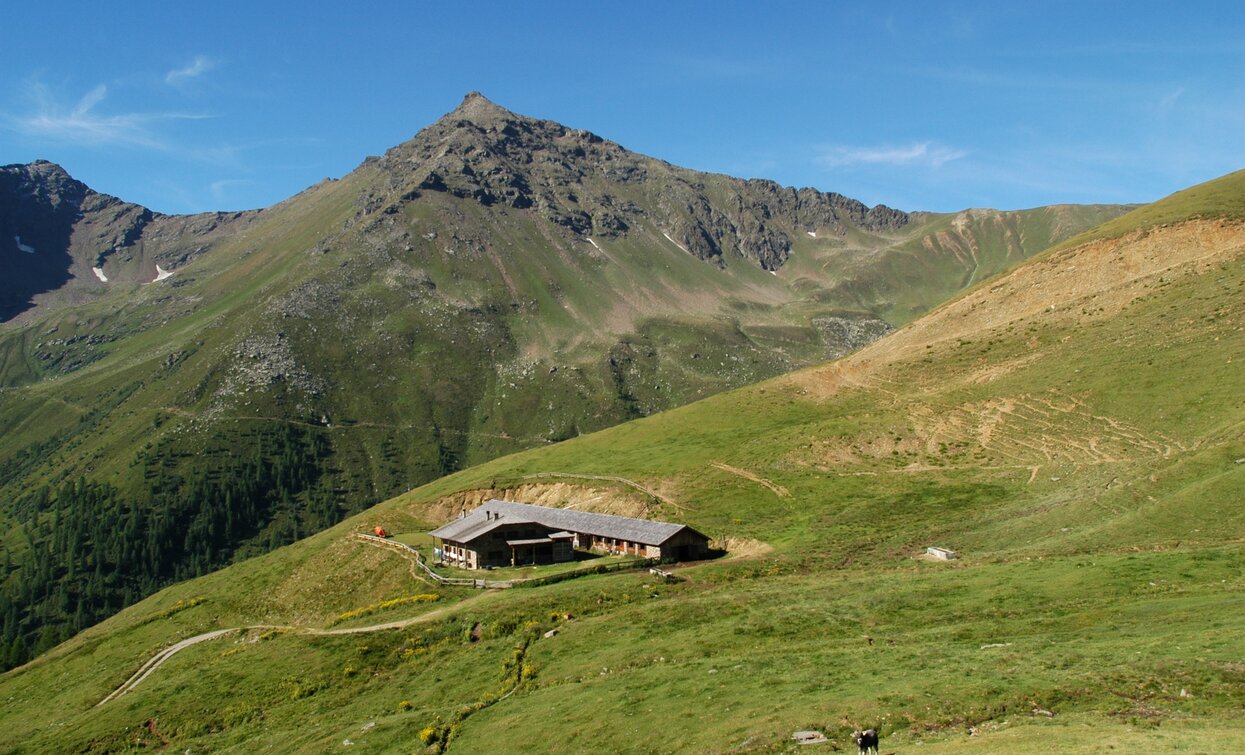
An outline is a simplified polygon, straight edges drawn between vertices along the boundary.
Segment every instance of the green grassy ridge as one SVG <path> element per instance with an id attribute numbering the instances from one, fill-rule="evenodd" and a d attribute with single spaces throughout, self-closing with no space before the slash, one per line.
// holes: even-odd
<path id="1" fill-rule="evenodd" d="M 1068 238 L 1051 250 L 1071 248 L 1094 240 L 1117 238 L 1131 232 L 1198 218 L 1221 218 L 1234 221 L 1245 218 L 1245 170 L 1241 170 L 1174 193 L 1167 197 L 1142 206 L 1094 228 Z"/>
<path id="2" fill-rule="evenodd" d="M 182 743 L 229 750 L 274 741 L 297 726 L 295 747 L 311 751 L 354 736 L 371 720 L 379 747 L 410 747 L 421 729 L 483 699 L 503 680 L 500 664 L 528 633 L 559 626 L 561 634 L 530 646 L 536 675 L 515 698 L 480 709 L 462 722 L 454 745 L 471 750 L 504 735 L 520 750 L 579 745 L 586 726 L 627 750 L 660 749 L 669 724 L 696 719 L 691 749 L 778 749 L 793 730 L 814 726 L 842 736 L 854 720 L 881 725 L 889 743 L 1044 751 L 1053 732 L 1087 723 L 1143 750 L 1178 748 L 1169 731 L 1192 731 L 1191 749 L 1242 740 L 1243 723 L 1233 703 L 1245 690 L 1233 639 L 1240 633 L 1241 524 L 1232 504 L 1245 473 L 1245 406 L 1232 390 L 1240 381 L 1242 259 L 1237 255 L 1200 272 L 1186 270 L 1109 317 L 1040 317 L 941 343 L 870 373 L 868 382 L 825 398 L 801 393 L 802 375 L 778 379 L 552 446 L 488 462 L 413 491 L 309 540 L 163 592 L 0 681 L 0 691 L 37 688 L 44 675 L 76 669 L 77 686 L 29 713 L 30 749 L 123 741 L 125 728 L 156 714 Z M 426 505 L 447 494 L 550 471 L 619 475 L 664 486 L 680 507 L 657 506 L 654 513 L 721 535 L 756 538 L 776 548 L 764 558 L 714 562 L 685 570 L 686 582 L 658 588 L 639 574 L 592 577 L 524 594 L 465 595 L 443 628 L 447 637 L 476 622 L 508 629 L 493 645 L 446 643 L 423 665 L 396 661 L 412 633 L 353 644 L 284 638 L 268 642 L 254 664 L 233 663 L 199 647 L 112 709 L 86 709 L 114 683 L 94 670 L 106 646 L 117 660 L 111 680 L 140 663 L 158 642 L 201 631 L 203 607 L 213 605 L 222 621 L 326 621 L 334 612 L 410 593 L 404 564 L 350 548 L 344 533 L 378 523 L 399 532 L 424 527 Z M 933 437 L 923 423 L 1004 399 L 1036 407 L 1000 425 L 991 444 L 905 447 L 905 439 Z M 195 595 L 210 602 L 172 616 L 159 632 L 131 623 Z M 965 558 L 950 564 L 924 564 L 911 558 L 931 543 L 957 548 Z M 1112 459 L 1088 458 L 1088 440 L 1114 426 L 1095 417 L 1108 417 L 1130 441 L 1100 441 Z M 360 686 L 343 672 L 367 644 L 376 681 Z M 790 492 L 786 497 L 713 466 L 716 461 L 750 470 Z M 986 383 L 966 379 L 973 371 L 1020 357 L 1034 358 Z M 242 717 L 228 704 L 203 704 L 224 687 L 249 689 Z M 71 735 L 33 733 L 55 710 L 74 716 Z M 357 577 L 350 592 L 323 588 L 343 571 Z M 848 461 L 828 450 L 857 447 Z M 317 688 L 309 698 L 293 694 L 302 684 Z M 1031 712 L 1036 708 L 1055 711 L 1049 722 Z"/>
<path id="3" fill-rule="evenodd" d="M 1035 253 L 1069 237 L 1079 228 L 1092 228 L 1121 214 L 1128 209 L 1112 205 L 1060 205 L 1019 211 L 967 210 L 960 213 L 922 215 L 914 224 L 888 238 L 850 230 L 843 238 L 812 239 L 796 236 L 796 253 L 780 273 L 808 296 L 816 297 L 819 303 L 872 312 L 895 326 L 907 323 L 945 299 L 1010 268 Z M 827 269 L 838 272 L 837 280 L 825 281 Z M 858 251 L 868 249 L 877 250 L 862 259 L 857 258 Z"/>
<path id="4" fill-rule="evenodd" d="M 1070 229 L 1088 227 L 1093 228 L 1118 216 L 1122 209 L 1117 206 L 1090 205 L 1078 206 L 1063 205 L 1024 211 L 1002 212 L 967 211 L 953 216 L 938 218 L 920 236 L 892 250 L 864 282 L 872 295 L 889 302 L 881 315 L 893 324 L 902 325 L 929 310 L 931 301 L 941 302 L 1011 268 L 1031 256 L 1030 250 L 1043 250 L 1066 238 Z"/>

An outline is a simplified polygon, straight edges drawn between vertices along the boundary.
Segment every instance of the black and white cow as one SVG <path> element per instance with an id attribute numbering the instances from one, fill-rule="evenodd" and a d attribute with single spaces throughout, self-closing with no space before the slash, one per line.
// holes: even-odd
<path id="1" fill-rule="evenodd" d="M 858 752 L 862 754 L 872 753 L 877 754 L 879 746 L 879 737 L 878 732 L 874 729 L 868 729 L 863 731 L 858 730 L 854 732 L 853 736 L 858 748 Z"/>

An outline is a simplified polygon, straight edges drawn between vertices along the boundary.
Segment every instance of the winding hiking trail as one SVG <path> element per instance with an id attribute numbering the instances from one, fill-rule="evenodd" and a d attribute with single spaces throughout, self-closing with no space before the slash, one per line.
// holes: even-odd
<path id="1" fill-rule="evenodd" d="M 159 652 L 147 661 L 127 680 L 98 703 L 98 707 L 120 697 L 135 688 L 158 668 L 180 651 L 197 644 L 219 638 L 234 633 L 265 630 L 270 631 L 274 630 L 310 636 L 329 636 L 359 634 L 402 629 L 415 624 L 433 620 L 474 599 L 470 598 L 452 605 L 440 608 L 409 618 L 370 626 L 335 629 L 324 629 L 275 625 L 262 625 L 235 627 L 211 631 L 184 639 Z"/>
<path id="2" fill-rule="evenodd" d="M 146 662 L 128 679 L 119 687 L 98 703 L 97 707 L 102 705 L 120 696 L 136 686 L 169 658 L 181 650 L 204 641 L 215 639 L 238 629 L 222 629 L 187 638 L 167 648 L 154 656 Z"/>
<path id="3" fill-rule="evenodd" d="M 157 653 L 145 662 L 124 682 L 99 702 L 97 708 L 131 691 L 163 664 L 179 652 L 189 647 L 234 633 L 242 633 L 254 631 L 275 631 L 310 636 L 333 636 L 369 633 L 402 629 L 415 624 L 439 619 L 449 612 L 483 597 L 484 593 L 408 618 L 369 626 L 333 629 L 279 625 L 263 625 L 241 626 L 210 631 L 181 640 Z M 415 550 L 408 545 L 361 533 L 354 533 L 357 539 L 371 545 L 396 551 L 409 562 L 410 574 L 416 581 L 432 584 L 418 570 L 419 565 Z"/>

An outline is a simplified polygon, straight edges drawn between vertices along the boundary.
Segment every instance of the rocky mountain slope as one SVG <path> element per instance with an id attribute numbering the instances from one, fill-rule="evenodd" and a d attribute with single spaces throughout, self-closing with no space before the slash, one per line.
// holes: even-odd
<path id="1" fill-rule="evenodd" d="M 580 752 L 608 741 L 619 751 L 787 751 L 794 732 L 815 730 L 845 748 L 853 727 L 877 727 L 886 751 L 1030 753 L 1124 751 L 1241 750 L 1245 738 L 1239 702 L 1245 691 L 1239 636 L 1245 631 L 1245 511 L 1238 505 L 1245 460 L 1245 177 L 1242 171 L 1130 213 L 1024 263 L 845 358 L 551 446 L 506 456 L 437 480 L 291 546 L 163 591 L 0 678 L 0 696 L 9 701 L 11 751 L 111 751 L 152 747 L 216 751 L 373 749 L 484 752 L 503 739 L 511 751 Z M 462 508 L 496 494 L 689 523 L 727 549 L 722 559 L 677 567 L 673 584 L 642 572 L 594 575 L 534 589 L 490 591 L 429 585 L 402 555 L 352 537 L 378 524 L 412 541 Z M 179 653 L 123 695 L 99 704 L 172 643 L 209 632 L 221 633 Z M 925 560 L 929 545 L 958 551 L 954 561 Z"/>
<path id="2" fill-rule="evenodd" d="M 730 259 L 748 260 L 767 270 L 779 269 L 791 254 L 793 234 L 821 231 L 843 236 L 849 226 L 872 232 L 901 229 L 911 220 L 908 214 L 882 206 L 870 208 L 841 195 L 781 187 L 770 181 L 729 180 L 694 174 L 630 152 L 591 133 L 574 130 L 552 122 L 518 117 L 472 92 L 456 111 L 378 161 L 405 202 L 428 192 L 440 192 L 490 205 L 500 203 L 516 209 L 533 208 L 539 216 L 570 232 L 570 239 L 623 237 L 632 226 L 652 223 L 667 239 L 695 257 L 724 268 Z M 374 205 L 392 212 L 395 205 L 379 201 Z M 717 183 L 716 191 L 709 195 L 707 183 Z"/>
<path id="3" fill-rule="evenodd" d="M 386 154 L 262 212 L 168 218 L 93 192 L 48 163 L 5 167 L 0 230 L 15 241 L 5 258 L 44 272 L 3 282 L 10 320 L 0 326 L 0 490 L 7 562 L 0 602 L 3 642 L 33 653 L 166 584 L 303 537 L 400 491 L 507 452 L 547 445 L 849 352 L 964 289 L 1083 229 L 1120 214 L 1124 208 L 1062 206 L 1015 212 L 973 210 L 951 215 L 909 214 L 829 194 L 689 171 L 634 153 L 594 135 L 510 112 L 473 93 L 453 112 Z"/>
<path id="4" fill-rule="evenodd" d="M 101 293 L 108 282 L 154 282 L 162 271 L 173 271 L 209 249 L 221 237 L 240 232 L 258 213 L 214 213 L 190 216 L 167 216 L 95 191 L 70 176 L 61 167 L 43 160 L 27 165 L 0 166 L 0 269 L 6 270 L 4 283 L 0 287 L 0 323 L 35 308 L 46 309 L 81 302 Z"/>

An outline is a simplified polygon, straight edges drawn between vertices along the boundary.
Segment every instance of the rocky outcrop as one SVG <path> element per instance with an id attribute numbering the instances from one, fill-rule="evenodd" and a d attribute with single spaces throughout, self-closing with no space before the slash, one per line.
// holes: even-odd
<path id="1" fill-rule="evenodd" d="M 826 358 L 838 358 L 858 349 L 878 339 L 894 330 L 893 326 L 879 318 L 859 315 L 849 316 L 829 316 L 814 318 L 811 323 L 821 337 L 826 346 Z"/>

